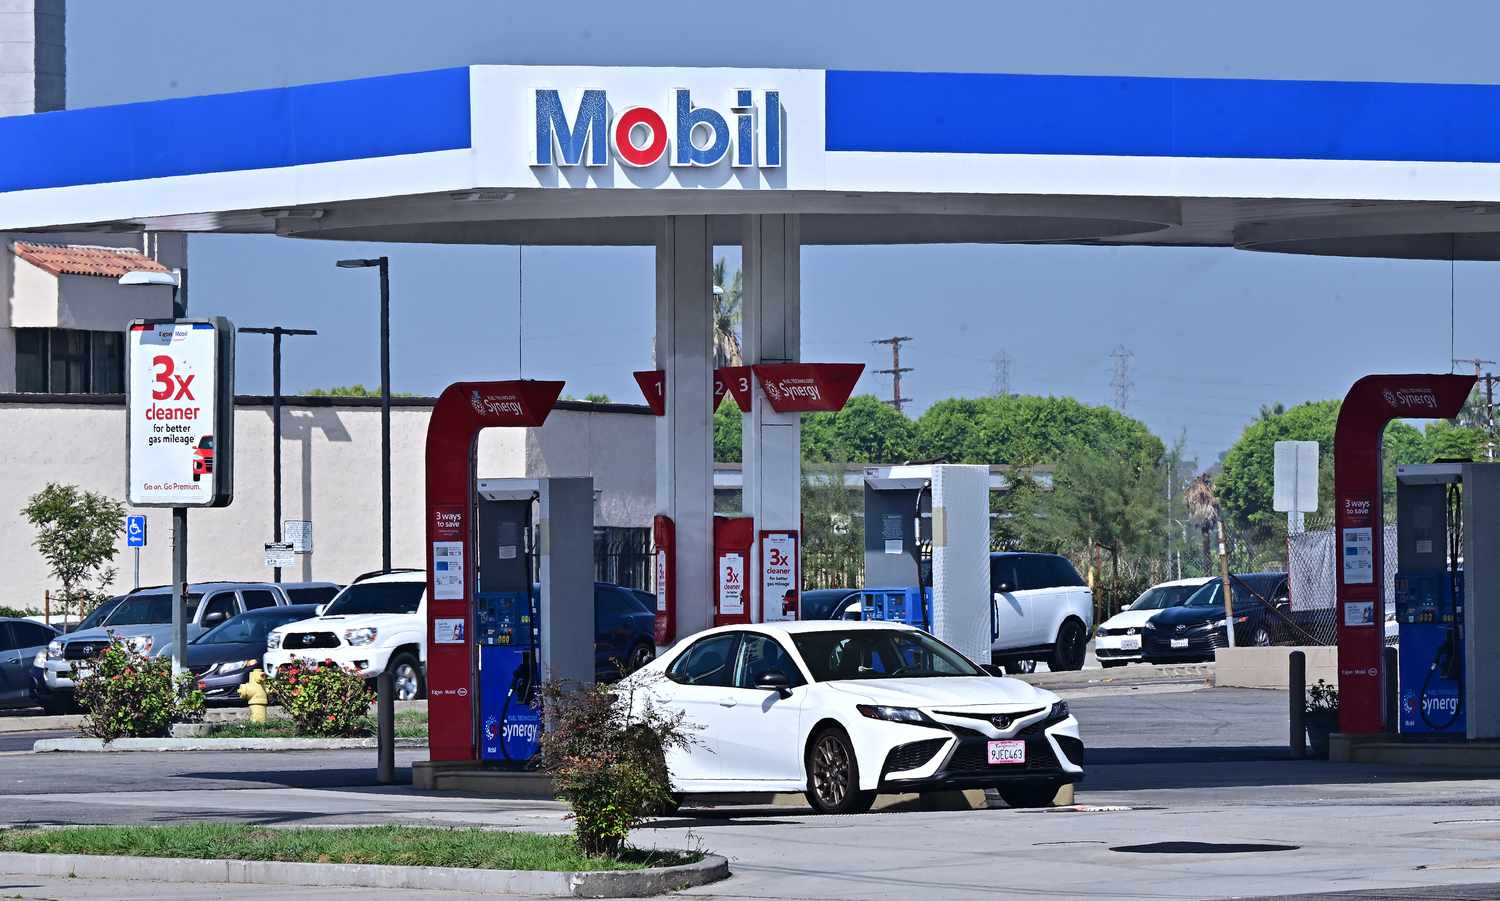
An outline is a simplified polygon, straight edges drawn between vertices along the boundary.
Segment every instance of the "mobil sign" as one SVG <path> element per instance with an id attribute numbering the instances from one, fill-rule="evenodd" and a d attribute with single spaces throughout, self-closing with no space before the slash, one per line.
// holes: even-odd
<path id="1" fill-rule="evenodd" d="M 664 160 L 673 168 L 714 167 L 727 160 L 733 168 L 777 169 L 784 164 L 785 122 L 779 89 L 736 88 L 710 96 L 684 88 L 671 89 L 659 103 L 620 105 L 609 89 L 596 88 L 568 91 L 547 87 L 533 90 L 534 142 L 531 164 L 538 167 L 605 167 L 616 161 L 633 168 L 651 167 Z"/>

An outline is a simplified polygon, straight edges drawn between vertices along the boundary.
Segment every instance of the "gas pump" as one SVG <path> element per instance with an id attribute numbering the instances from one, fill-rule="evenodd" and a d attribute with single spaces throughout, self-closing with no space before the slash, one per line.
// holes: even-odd
<path id="1" fill-rule="evenodd" d="M 537 693 L 541 676 L 538 652 L 540 619 L 533 584 L 536 578 L 531 515 L 537 491 L 490 489 L 481 491 L 477 502 L 478 544 L 475 604 L 475 649 L 477 657 L 479 759 L 520 766 L 528 763 L 538 752 L 541 718 Z"/>
<path id="2" fill-rule="evenodd" d="M 1462 464 L 1436 464 L 1425 466 L 1403 466 L 1398 469 L 1397 510 L 1398 569 L 1395 578 L 1395 612 L 1399 633 L 1399 731 L 1406 734 L 1466 734 L 1464 601 L 1465 595 Z"/>

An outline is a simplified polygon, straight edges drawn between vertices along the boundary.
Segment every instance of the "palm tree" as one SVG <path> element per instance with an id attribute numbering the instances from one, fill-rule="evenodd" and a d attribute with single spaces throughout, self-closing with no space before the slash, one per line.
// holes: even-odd
<path id="1" fill-rule="evenodd" d="M 1220 513 L 1219 502 L 1210 479 L 1206 473 L 1201 473 L 1191 482 L 1184 495 L 1189 521 L 1200 529 L 1202 537 L 1203 559 L 1206 567 L 1212 559 L 1211 537 L 1218 524 Z"/>
<path id="2" fill-rule="evenodd" d="M 743 365 L 743 356 L 739 336 L 743 318 L 743 284 L 742 271 L 736 270 L 731 284 L 725 284 L 726 271 L 726 260 L 720 257 L 713 265 L 714 304 L 712 334 L 715 368 Z"/>

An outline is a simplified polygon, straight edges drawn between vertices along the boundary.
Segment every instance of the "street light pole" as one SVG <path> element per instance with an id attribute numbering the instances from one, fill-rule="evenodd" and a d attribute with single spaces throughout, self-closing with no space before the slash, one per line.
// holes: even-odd
<path id="1" fill-rule="evenodd" d="M 282 539 L 282 474 L 281 451 L 281 345 L 283 336 L 313 336 L 317 334 L 316 330 L 275 327 L 242 327 L 237 330 L 243 334 L 267 334 L 272 336 L 273 358 L 273 540 L 279 544 Z M 273 569 L 275 582 L 281 582 L 282 569 L 278 566 Z"/>
<path id="2" fill-rule="evenodd" d="M 380 300 L 380 358 L 381 380 L 381 431 L 382 441 L 381 464 L 382 490 L 382 568 L 389 571 L 392 567 L 391 501 L 391 440 L 390 436 L 391 412 L 390 334 L 389 257 L 381 256 L 376 258 L 347 259 L 336 261 L 339 268 L 378 268 Z"/>

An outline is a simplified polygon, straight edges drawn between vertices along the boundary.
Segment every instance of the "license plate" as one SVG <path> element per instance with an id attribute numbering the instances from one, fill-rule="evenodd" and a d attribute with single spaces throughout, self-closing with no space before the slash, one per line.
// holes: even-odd
<path id="1" fill-rule="evenodd" d="M 1189 644 L 1188 638 L 1173 638 L 1171 641 L 1171 648 L 1178 649 L 1187 648 Z"/>
<path id="2" fill-rule="evenodd" d="M 1003 765 L 1024 764 L 1026 760 L 1026 749 L 1024 741 L 1014 740 L 988 741 L 988 764 L 993 765 Z"/>
<path id="3" fill-rule="evenodd" d="M 1141 639 L 1137 636 L 1130 636 L 1128 637 L 1123 637 L 1120 642 L 1120 650 L 1139 650 L 1141 647 Z"/>
<path id="4" fill-rule="evenodd" d="M 90 667 L 80 667 L 75 667 L 73 678 L 76 679 L 82 679 L 90 677 L 93 675 L 93 669 Z"/>

